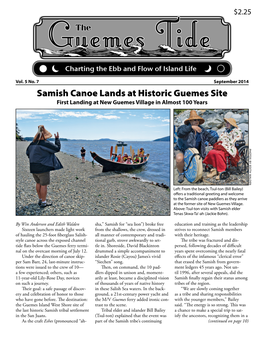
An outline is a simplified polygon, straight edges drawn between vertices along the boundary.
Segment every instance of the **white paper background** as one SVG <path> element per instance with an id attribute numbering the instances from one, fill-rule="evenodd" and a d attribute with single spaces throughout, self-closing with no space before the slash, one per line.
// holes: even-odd
<path id="1" fill-rule="evenodd" d="M 1 274 L 1 290 L 2 294 L 1 315 L 1 332 L 3 340 L 73 340 L 147 340 L 194 340 L 234 340 L 263 339 L 262 323 L 263 297 L 263 257 L 262 253 L 263 243 L 263 179 L 262 132 L 263 50 L 262 37 L 263 33 L 260 2 L 237 2 L 225 1 L 219 2 L 205 1 L 201 2 L 189 1 L 184 4 L 173 1 L 151 2 L 135 1 L 131 2 L 117 1 L 106 2 L 64 1 L 57 2 L 53 1 L 38 2 L 34 1 L 9 3 L 2 11 L 1 28 L 2 50 L 1 59 L 3 76 L 1 90 L 3 103 L 1 115 L 2 127 L 1 132 L 2 158 L 1 177 L 2 181 L 1 210 L 2 221 Z M 244 259 L 243 269 L 248 275 L 250 279 L 243 289 L 243 301 L 247 301 L 247 310 L 250 316 L 250 323 L 237 325 L 219 324 L 209 324 L 204 320 L 177 320 L 173 318 L 173 294 L 167 310 L 169 318 L 160 325 L 153 324 L 139 325 L 116 324 L 112 325 L 93 325 L 94 262 L 92 253 L 93 247 L 93 221 L 141 221 L 142 218 L 123 218 L 103 217 L 95 218 L 79 217 L 68 221 L 74 220 L 85 226 L 90 225 L 88 240 L 91 240 L 87 268 L 86 282 L 90 301 L 90 321 L 84 324 L 70 325 L 21 324 L 20 320 L 15 320 L 15 305 L 14 301 L 15 287 L 15 225 L 17 221 L 37 222 L 42 221 L 65 221 L 67 217 L 28 218 L 30 217 L 15 217 L 15 108 L 55 108 L 55 99 L 36 98 L 36 87 L 15 87 L 15 79 L 36 79 L 31 70 L 33 63 L 41 58 L 33 51 L 33 26 L 41 17 L 50 15 L 87 16 L 178 16 L 223 16 L 226 22 L 231 23 L 232 29 L 231 51 L 223 58 L 232 64 L 233 70 L 228 79 L 250 79 L 250 87 L 213 87 L 228 91 L 228 98 L 209 98 L 208 108 L 250 108 L 250 147 L 252 154 L 252 185 L 243 189 L 250 200 L 244 206 L 243 212 L 229 217 L 230 221 L 246 221 L 250 226 L 238 237 L 247 250 L 246 262 Z M 148 88 L 164 89 L 164 84 L 175 84 L 174 88 L 185 90 L 210 90 L 209 86 L 180 86 L 176 84 L 211 84 L 215 78 L 142 78 L 138 77 L 128 78 L 96 78 L 88 79 L 81 77 L 73 79 L 59 78 L 40 79 L 40 84 L 52 82 L 62 84 L 66 83 L 101 84 L 149 84 Z M 173 277 L 173 235 L 173 224 L 177 219 L 172 216 L 159 219 L 166 224 L 168 239 L 165 268 Z M 251 16 L 234 16 L 234 8 L 252 8 Z M 156 221 L 156 218 L 146 217 L 144 221 L 149 222 Z M 215 221 L 204 218 L 200 221 Z M 151 84 L 163 84 L 159 86 Z"/>

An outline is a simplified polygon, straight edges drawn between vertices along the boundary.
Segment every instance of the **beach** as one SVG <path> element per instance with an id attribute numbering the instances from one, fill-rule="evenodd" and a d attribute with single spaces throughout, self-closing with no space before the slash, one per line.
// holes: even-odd
<path id="1" fill-rule="evenodd" d="M 29 170 L 29 161 L 26 155 L 26 149 L 30 142 L 17 141 L 16 146 L 16 216 L 40 216 L 44 215 L 51 216 L 166 216 L 170 215 L 170 193 L 168 189 L 161 187 L 149 182 L 144 182 L 139 180 L 140 173 L 133 177 L 113 172 L 102 173 L 102 167 L 95 162 L 95 164 L 89 161 L 82 163 L 81 159 L 75 156 L 60 152 L 56 154 L 63 166 L 63 169 L 56 171 L 51 171 L 51 182 L 48 189 L 47 201 L 52 203 L 52 206 L 46 207 L 41 209 L 38 205 L 38 199 L 35 187 L 35 182 L 32 175 Z"/>

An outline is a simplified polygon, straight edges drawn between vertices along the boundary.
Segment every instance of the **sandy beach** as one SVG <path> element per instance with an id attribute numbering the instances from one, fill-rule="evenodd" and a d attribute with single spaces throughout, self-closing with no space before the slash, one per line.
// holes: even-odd
<path id="1" fill-rule="evenodd" d="M 47 201 L 52 202 L 52 205 L 41 210 L 38 205 L 38 199 L 35 187 L 35 182 L 32 175 L 29 170 L 29 162 L 25 152 L 29 142 L 18 141 L 16 145 L 16 216 L 40 216 L 38 215 L 58 216 L 166 216 L 170 215 L 170 192 L 166 189 L 147 182 L 143 182 L 135 178 L 129 177 L 125 175 L 112 172 L 102 173 L 102 169 L 100 165 L 89 162 L 82 163 L 80 158 L 60 152 L 56 154 L 63 166 L 63 169 L 51 172 L 51 183 L 48 187 L 48 192 Z"/>

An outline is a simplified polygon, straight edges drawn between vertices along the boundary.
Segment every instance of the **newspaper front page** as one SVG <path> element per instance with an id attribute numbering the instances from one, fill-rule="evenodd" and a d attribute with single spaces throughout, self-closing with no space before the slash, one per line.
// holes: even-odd
<path id="1" fill-rule="evenodd" d="M 5 53 L 4 64 L 2 133 L 2 226 L 4 233 L 2 252 L 2 291 L 1 328 L 5 340 L 88 340 L 161 340 L 192 339 L 205 340 L 262 339 L 263 278 L 262 251 L 263 224 L 262 217 L 263 168 L 261 135 L 262 87 L 262 52 L 260 6 L 255 3 L 233 3 L 191 2 L 180 4 L 171 1 L 149 4 L 137 1 L 126 3 L 118 1 L 93 3 L 79 1 L 59 3 L 48 1 L 39 5 L 28 1 L 15 4 L 3 20 L 5 51 L 11 46 L 12 53 Z"/>

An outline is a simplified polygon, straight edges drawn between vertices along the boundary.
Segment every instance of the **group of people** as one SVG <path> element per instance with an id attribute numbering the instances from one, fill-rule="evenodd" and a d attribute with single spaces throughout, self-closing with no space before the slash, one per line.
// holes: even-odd
<path id="1" fill-rule="evenodd" d="M 140 148 L 139 153 L 139 154 L 132 155 L 134 156 L 132 157 L 126 153 L 125 152 L 123 156 L 120 154 L 113 153 L 110 159 L 111 161 L 129 164 L 137 163 L 141 163 L 145 161 L 147 157 L 146 156 L 143 148 Z M 80 151 L 81 152 L 82 162 L 85 162 L 85 155 L 86 151 L 83 146 Z"/>
<path id="2" fill-rule="evenodd" d="M 199 152 L 203 160 L 203 163 L 207 165 L 211 165 L 212 167 L 208 175 L 208 178 L 216 177 L 218 181 L 220 178 L 219 174 L 227 169 L 227 157 L 229 157 L 232 165 L 236 166 L 239 159 L 238 151 L 235 146 L 235 142 L 242 139 L 242 131 L 237 125 L 235 119 L 231 118 L 224 118 L 225 124 L 226 124 L 225 131 L 217 138 L 213 136 L 201 126 L 206 121 L 201 117 L 199 116 L 195 110 L 191 110 L 189 118 L 185 120 L 183 125 L 178 128 L 177 132 L 178 140 L 175 148 L 176 166 L 179 174 L 178 177 L 178 182 L 181 183 L 184 181 L 184 153 L 189 148 L 196 148 Z M 208 142 L 214 147 L 206 156 L 206 142 Z"/>
<path id="3" fill-rule="evenodd" d="M 112 154 L 111 159 L 111 161 L 123 163 L 130 164 L 137 163 L 141 163 L 145 161 L 147 157 L 143 148 L 140 148 L 139 153 L 140 154 L 134 154 L 133 156 L 126 154 L 125 152 L 123 156 L 120 154 L 117 155 L 116 153 Z"/>

